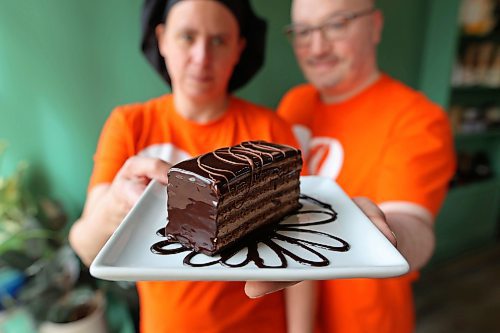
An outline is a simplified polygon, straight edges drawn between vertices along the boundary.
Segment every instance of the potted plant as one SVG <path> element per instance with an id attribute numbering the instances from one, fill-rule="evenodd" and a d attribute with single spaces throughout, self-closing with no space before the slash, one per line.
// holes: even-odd
<path id="1" fill-rule="evenodd" d="M 34 199 L 26 189 L 24 179 L 27 163 L 20 163 L 11 176 L 0 176 L 0 269 L 15 272 L 21 277 L 22 283 L 14 294 L 0 293 L 2 305 L 7 308 L 23 306 L 40 325 L 40 332 L 72 332 L 91 332 L 102 333 L 106 332 L 103 295 L 97 291 L 92 279 L 82 278 L 80 262 L 67 244 L 66 229 L 67 219 L 60 205 L 46 198 Z M 6 144 L 0 141 L 0 158 L 6 149 Z"/>

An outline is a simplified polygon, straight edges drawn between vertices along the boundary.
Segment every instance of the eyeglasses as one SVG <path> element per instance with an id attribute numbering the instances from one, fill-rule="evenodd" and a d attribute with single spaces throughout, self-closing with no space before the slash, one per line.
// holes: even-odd
<path id="1" fill-rule="evenodd" d="M 290 25 L 284 28 L 284 33 L 293 44 L 298 47 L 305 47 L 310 45 L 314 31 L 319 30 L 321 33 L 322 37 L 329 41 L 339 40 L 346 37 L 349 24 L 354 20 L 361 17 L 371 14 L 376 11 L 376 8 L 370 8 L 355 13 L 345 14 L 338 14 L 333 16 L 325 22 L 316 26 L 310 26 Z"/>

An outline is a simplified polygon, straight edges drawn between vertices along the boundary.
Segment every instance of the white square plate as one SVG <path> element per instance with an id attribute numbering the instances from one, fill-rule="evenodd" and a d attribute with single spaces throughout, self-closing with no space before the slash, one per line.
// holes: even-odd
<path id="1" fill-rule="evenodd" d="M 190 263 L 199 264 L 213 263 L 200 267 L 193 267 L 182 263 L 191 251 L 165 255 L 153 253 L 150 246 L 165 239 L 156 233 L 166 225 L 166 188 L 155 181 L 150 184 L 140 199 L 105 245 L 91 265 L 90 271 L 93 276 L 109 280 L 143 281 L 148 280 L 215 280 L 224 281 L 261 280 L 276 281 L 299 280 L 322 280 L 340 278 L 372 277 L 377 278 L 402 275 L 410 270 L 408 264 L 402 256 L 351 200 L 335 182 L 325 178 L 309 176 L 301 178 L 301 193 L 313 198 L 325 204 L 321 205 L 313 201 L 301 199 L 303 206 L 298 214 L 289 217 L 282 221 L 276 232 L 270 234 L 269 239 L 254 244 L 260 257 L 266 266 L 280 266 L 283 259 L 287 262 L 287 268 L 260 268 L 252 261 L 239 267 L 230 267 L 244 262 L 249 252 L 247 246 L 226 260 L 225 265 L 221 264 L 219 256 L 211 257 L 201 254 L 195 255 Z M 304 264 L 306 260 L 323 263 L 321 267 Z M 325 222 L 334 215 L 328 205 L 338 214 L 333 222 Z M 178 248 L 178 245 L 169 245 L 168 249 Z M 296 254 L 295 259 L 286 253 Z"/>

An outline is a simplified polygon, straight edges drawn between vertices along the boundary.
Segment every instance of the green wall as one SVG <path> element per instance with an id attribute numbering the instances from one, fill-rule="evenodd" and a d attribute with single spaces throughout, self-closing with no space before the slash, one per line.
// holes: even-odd
<path id="1" fill-rule="evenodd" d="M 426 29 L 425 42 L 423 46 L 424 51 L 422 55 L 422 68 L 420 80 L 420 89 L 425 92 L 427 96 L 435 102 L 447 108 L 449 104 L 451 75 L 453 64 L 450 60 L 455 58 L 458 30 L 458 20 L 460 0 L 443 0 L 431 2 L 428 11 L 428 23 Z M 452 22 L 455 24 L 443 24 L 443 22 Z"/>
<path id="2" fill-rule="evenodd" d="M 421 0 L 406 0 L 402 1 L 392 0 L 377 0 L 378 5 L 383 11 L 385 19 L 385 27 L 378 55 L 379 64 L 381 68 L 398 79 L 415 88 L 419 87 L 421 67 L 421 63 L 425 33 L 427 24 L 428 3 L 433 1 Z"/>
<path id="3" fill-rule="evenodd" d="M 35 192 L 48 195 L 62 201 L 71 217 L 75 218 L 81 210 L 92 165 L 92 155 L 103 123 L 113 107 L 120 104 L 143 100 L 164 93 L 167 89 L 141 56 L 138 49 L 140 0 L 119 1 L 115 0 L 98 1 L 56 0 L 0 0 L 0 138 L 8 141 L 10 146 L 0 165 L 2 173 L 9 173 L 18 160 L 27 160 L 31 166 L 30 182 Z M 414 87 L 418 87 L 427 1 L 412 0 L 402 1 L 379 0 L 379 6 L 386 12 L 386 26 L 379 54 L 381 67 L 387 72 Z M 303 81 L 289 45 L 281 33 L 282 27 L 289 22 L 289 1 L 254 0 L 255 9 L 269 20 L 268 54 L 266 66 L 249 85 L 238 94 L 255 102 L 274 107 L 287 89 Z"/>
<path id="4" fill-rule="evenodd" d="M 6 139 L 10 146 L 5 157 L 4 172 L 10 170 L 15 161 L 22 159 L 29 161 L 31 165 L 33 188 L 42 194 L 49 194 L 63 201 L 72 216 L 78 214 L 84 199 L 85 191 L 92 164 L 92 156 L 102 124 L 113 106 L 151 97 L 162 93 L 165 89 L 137 51 L 138 32 L 138 17 L 141 1 L 71 1 L 63 0 L 25 1 L 1 0 L 0 11 L 0 138 Z"/>

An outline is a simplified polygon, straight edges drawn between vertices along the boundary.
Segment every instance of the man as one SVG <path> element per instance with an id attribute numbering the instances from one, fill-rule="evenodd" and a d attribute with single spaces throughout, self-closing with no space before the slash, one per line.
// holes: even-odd
<path id="1" fill-rule="evenodd" d="M 412 273 L 399 278 L 325 281 L 320 284 L 319 323 L 324 332 L 392 332 L 396 333 L 412 332 L 414 328 L 414 312 L 410 285 L 416 276 L 416 272 L 432 257 L 435 241 L 433 222 L 446 193 L 448 182 L 454 171 L 454 160 L 450 128 L 445 113 L 423 96 L 379 71 L 377 66 L 376 49 L 380 41 L 383 22 L 382 13 L 375 8 L 374 0 L 294 0 L 292 6 L 292 24 L 287 30 L 300 66 L 309 83 L 292 89 L 283 99 L 278 110 L 279 114 L 293 124 L 311 173 L 333 178 L 353 197 L 362 196 L 373 200 L 386 214 L 378 219 L 377 227 L 391 240 L 397 239 L 397 248 L 409 262 Z M 372 205 L 368 199 L 361 204 Z"/>

